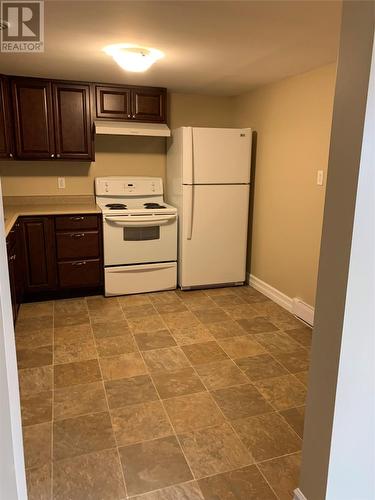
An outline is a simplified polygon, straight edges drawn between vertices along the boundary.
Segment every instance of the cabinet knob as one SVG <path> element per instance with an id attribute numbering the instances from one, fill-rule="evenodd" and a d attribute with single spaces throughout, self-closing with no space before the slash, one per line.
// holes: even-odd
<path id="1" fill-rule="evenodd" d="M 61 158 L 59 157 L 62 155 L 58 154 L 56 156 L 57 158 Z"/>
<path id="2" fill-rule="evenodd" d="M 49 155 L 52 157 L 50 158 L 54 158 L 55 155 L 53 154 Z"/>
<path id="3" fill-rule="evenodd" d="M 127 117 L 128 118 L 130 119 L 132 116 L 131 114 L 128 114 Z"/>
<path id="4" fill-rule="evenodd" d="M 137 117 L 136 116 L 134 113 L 132 117 L 133 119 Z"/>
<path id="5" fill-rule="evenodd" d="M 11 153 L 9 153 L 9 157 L 12 158 L 13 158 L 13 154 Z"/>

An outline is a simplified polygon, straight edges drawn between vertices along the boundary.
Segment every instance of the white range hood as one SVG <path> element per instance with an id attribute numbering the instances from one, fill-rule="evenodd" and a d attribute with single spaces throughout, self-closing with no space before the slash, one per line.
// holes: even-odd
<path id="1" fill-rule="evenodd" d="M 167 125 L 155 123 L 135 123 L 127 122 L 105 121 L 95 121 L 95 132 L 99 135 L 134 135 L 143 136 L 166 137 L 170 137 L 171 132 Z"/>

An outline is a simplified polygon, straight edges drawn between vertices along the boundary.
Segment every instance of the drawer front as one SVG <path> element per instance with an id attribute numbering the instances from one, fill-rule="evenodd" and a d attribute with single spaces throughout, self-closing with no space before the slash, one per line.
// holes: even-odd
<path id="1" fill-rule="evenodd" d="M 55 217 L 56 230 L 71 230 L 96 229 L 98 228 L 98 215 L 84 215 L 76 214 L 78 215 L 58 216 Z"/>
<path id="2" fill-rule="evenodd" d="M 64 232 L 56 234 L 57 250 L 57 256 L 58 260 L 69 259 L 94 258 L 98 258 L 100 253 L 99 244 L 99 236 L 98 231 L 93 231 L 91 232 Z"/>
<path id="3" fill-rule="evenodd" d="M 61 288 L 73 288 L 97 286 L 101 284 L 101 267 L 99 259 L 87 260 L 64 262 L 58 263 L 59 283 Z"/>

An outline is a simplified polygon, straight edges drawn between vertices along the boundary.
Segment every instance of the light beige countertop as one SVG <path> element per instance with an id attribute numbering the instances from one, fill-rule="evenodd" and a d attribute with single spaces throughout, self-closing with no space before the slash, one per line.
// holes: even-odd
<path id="1" fill-rule="evenodd" d="M 57 215 L 74 214 L 102 213 L 100 209 L 96 204 L 94 196 L 33 196 L 27 197 L 3 197 L 5 226 L 6 237 L 19 216 Z"/>

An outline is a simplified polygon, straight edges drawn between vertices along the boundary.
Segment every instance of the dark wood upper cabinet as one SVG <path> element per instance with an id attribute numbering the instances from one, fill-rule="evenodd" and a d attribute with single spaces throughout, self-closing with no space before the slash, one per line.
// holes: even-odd
<path id="1" fill-rule="evenodd" d="M 91 160 L 93 156 L 93 136 L 90 106 L 90 85 L 76 84 L 61 82 L 52 83 L 53 104 L 54 114 L 56 159 L 62 159 Z"/>
<path id="2" fill-rule="evenodd" d="M 42 217 L 28 217 L 22 219 L 22 224 L 24 244 L 25 264 L 25 293 L 28 294 L 36 292 L 54 290 L 56 287 L 56 269 L 55 246 L 54 221 L 52 217 L 44 216 Z"/>
<path id="3" fill-rule="evenodd" d="M 13 158 L 12 143 L 12 130 L 11 115 L 9 111 L 8 78 L 0 76 L 0 158 Z"/>
<path id="4" fill-rule="evenodd" d="M 11 87 L 13 106 L 15 137 L 15 153 L 18 159 L 43 159 L 54 158 L 55 152 L 53 121 L 51 91 L 51 82 L 44 80 L 21 78 L 14 78 L 11 83 Z"/>
<path id="5" fill-rule="evenodd" d="M 140 87 L 132 90 L 132 118 L 139 121 L 154 122 L 166 122 L 166 89 L 154 88 Z"/>
<path id="6" fill-rule="evenodd" d="M 109 119 L 116 119 L 127 120 L 132 118 L 131 109 L 131 92 L 130 88 L 117 86 L 105 86 L 95 85 L 96 107 L 96 115 L 98 118 Z"/>

